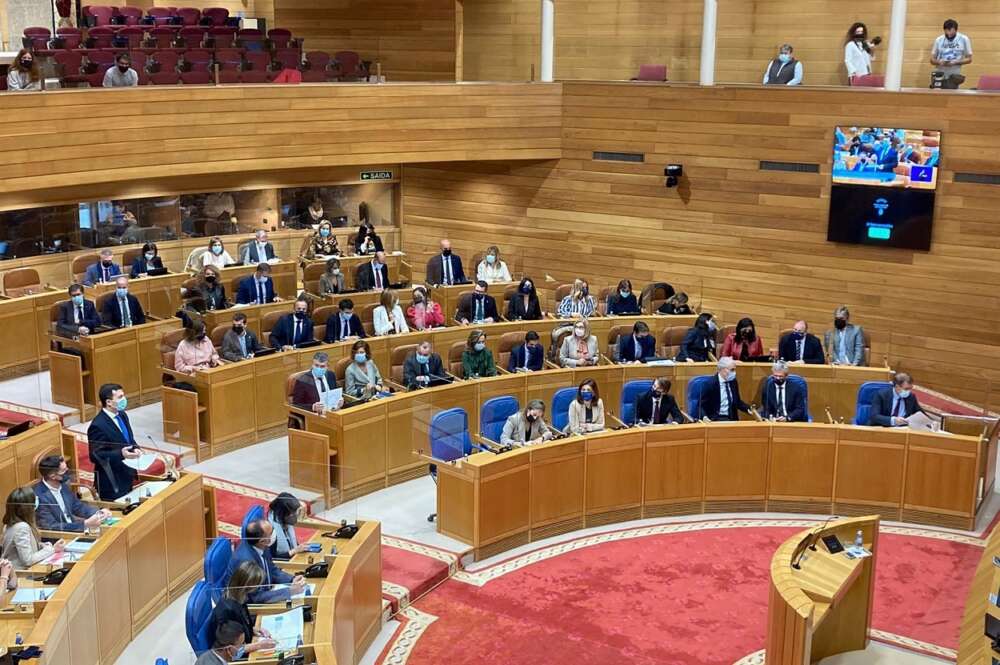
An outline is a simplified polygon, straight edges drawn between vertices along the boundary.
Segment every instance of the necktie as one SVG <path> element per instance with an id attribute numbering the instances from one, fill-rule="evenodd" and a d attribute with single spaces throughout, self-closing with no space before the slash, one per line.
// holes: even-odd
<path id="1" fill-rule="evenodd" d="M 271 587 L 271 579 L 269 567 L 265 564 L 263 556 L 261 554 L 257 554 L 260 559 L 261 565 L 265 573 L 266 579 L 266 586 Z"/>
<path id="2" fill-rule="evenodd" d="M 238 340 L 240 345 L 241 353 L 244 358 L 247 357 L 246 336 L 243 334 L 238 336 Z"/>
<path id="3" fill-rule="evenodd" d="M 782 416 L 787 416 L 784 391 L 786 387 L 782 386 L 778 386 L 778 396 L 779 414 Z"/>
<path id="4" fill-rule="evenodd" d="M 660 423 L 660 398 L 655 398 L 653 405 L 652 421 L 655 425 Z"/>
<path id="5" fill-rule="evenodd" d="M 325 377 L 319 378 L 317 383 L 319 391 L 321 395 L 327 392 L 328 388 Z"/>
<path id="6" fill-rule="evenodd" d="M 293 346 L 299 343 L 301 335 L 301 331 L 302 321 L 297 319 L 296 318 L 295 325 L 295 329 L 293 335 Z"/>
<path id="7" fill-rule="evenodd" d="M 478 297 L 475 299 L 476 305 L 474 319 L 476 321 L 482 321 L 484 317 L 483 312 L 483 299 Z"/>
<path id="8" fill-rule="evenodd" d="M 103 274 L 102 281 L 104 282 L 108 282 L 109 280 L 109 269 L 105 267 L 106 268 L 102 268 L 102 276 Z"/>
<path id="9" fill-rule="evenodd" d="M 381 271 L 380 267 L 373 264 L 372 267 L 375 278 L 375 287 L 380 290 L 382 287 Z"/>
<path id="10" fill-rule="evenodd" d="M 802 360 L 804 352 L 804 339 L 797 342 L 797 360 Z"/>
<path id="11" fill-rule="evenodd" d="M 126 298 L 120 298 L 120 304 L 123 324 L 126 328 L 132 325 L 129 307 L 128 302 Z"/>
<path id="12" fill-rule="evenodd" d="M 82 306 L 77 306 L 75 309 L 75 323 L 80 324 L 83 320 L 83 315 Z"/>
<path id="13" fill-rule="evenodd" d="M 530 348 L 526 346 L 524 348 L 524 369 L 527 370 L 529 365 Z"/>
<path id="14" fill-rule="evenodd" d="M 341 339 L 348 337 L 349 333 L 348 320 L 342 317 L 341 320 L 341 336 L 340 334 Z"/>
<path id="15" fill-rule="evenodd" d="M 264 296 L 264 285 L 258 281 L 257 284 L 257 291 L 258 295 L 257 300 L 257 304 L 264 304 L 265 301 Z"/>
<path id="16" fill-rule="evenodd" d="M 642 355 L 641 344 L 638 338 L 634 338 L 634 360 L 642 360 Z"/>
<path id="17" fill-rule="evenodd" d="M 896 399 L 897 401 L 894 416 L 899 417 L 903 417 L 904 405 L 904 400 L 900 397 L 897 396 Z"/>
<path id="18" fill-rule="evenodd" d="M 734 409 L 733 406 L 733 398 L 731 386 L 729 382 L 726 382 L 725 386 L 726 388 L 729 406 L 729 413 L 732 413 Z"/>
<path id="19" fill-rule="evenodd" d="M 450 257 L 444 257 L 445 277 L 445 285 L 451 285 L 453 281 L 452 274 Z"/>
<path id="20" fill-rule="evenodd" d="M 119 427 L 121 431 L 126 443 L 131 443 L 130 436 L 129 438 L 128 431 L 123 417 L 120 413 L 116 415 L 116 419 Z"/>

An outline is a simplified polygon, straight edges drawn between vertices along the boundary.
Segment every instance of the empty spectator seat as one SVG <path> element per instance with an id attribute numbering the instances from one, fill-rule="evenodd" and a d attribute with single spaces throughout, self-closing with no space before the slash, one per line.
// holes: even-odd
<path id="1" fill-rule="evenodd" d="M 208 34 L 215 48 L 230 48 L 234 47 L 236 40 L 236 29 L 228 26 L 214 26 L 209 29 Z"/>
<path id="2" fill-rule="evenodd" d="M 265 41 L 266 37 L 262 31 L 257 29 L 240 29 L 237 34 L 237 44 L 248 50 L 257 51 L 265 51 Z"/>
<path id="3" fill-rule="evenodd" d="M 288 48 L 292 39 L 292 34 L 290 30 L 283 28 L 275 28 L 268 31 L 267 36 L 272 49 Z"/>
<path id="4" fill-rule="evenodd" d="M 29 48 L 33 51 L 37 51 L 47 49 L 49 41 L 51 37 L 51 32 L 48 28 L 42 27 L 26 27 L 23 32 L 23 38 L 22 42 L 25 48 Z"/>
<path id="5" fill-rule="evenodd" d="M 115 8 L 108 6 L 99 6 L 91 5 L 89 8 L 90 15 L 93 19 L 93 26 L 110 26 L 112 23 L 112 18 L 115 13 Z"/>
<path id="6" fill-rule="evenodd" d="M 268 70 L 253 69 L 240 72 L 240 83 L 269 83 L 271 79 L 271 74 Z"/>
<path id="7" fill-rule="evenodd" d="M 177 71 L 172 69 L 149 74 L 149 83 L 155 85 L 175 85 L 179 83 L 179 75 Z"/>
<path id="8" fill-rule="evenodd" d="M 269 67 L 271 61 L 270 54 L 260 51 L 246 51 L 244 57 L 248 70 L 262 71 L 266 71 Z"/>
<path id="9" fill-rule="evenodd" d="M 145 36 L 145 31 L 143 26 L 135 25 L 130 26 L 125 26 L 119 29 L 116 34 L 118 38 L 126 40 L 129 49 L 137 49 L 142 46 Z"/>
<path id="10" fill-rule="evenodd" d="M 332 72 L 327 71 L 332 57 L 327 53 L 322 51 L 312 51 L 305 54 L 305 62 L 303 66 L 303 80 L 306 82 L 325 82 Z"/>
<path id="11" fill-rule="evenodd" d="M 203 17 L 211 21 L 211 25 L 216 26 L 224 26 L 229 16 L 229 11 L 225 8 L 207 8 L 202 11 Z"/>
<path id="12" fill-rule="evenodd" d="M 211 84 L 213 81 L 210 71 L 204 70 L 187 71 L 179 73 L 182 83 L 192 85 L 206 85 Z"/>
<path id="13" fill-rule="evenodd" d="M 207 28 L 200 26 L 184 26 L 179 31 L 178 36 L 178 40 L 184 43 L 186 48 L 198 48 L 202 46 L 205 40 L 207 32 Z"/>
<path id="14" fill-rule="evenodd" d="M 343 81 L 356 80 L 367 77 L 367 71 L 364 70 L 363 64 L 358 53 L 353 51 L 341 51 L 334 54 L 333 59 L 334 63 L 333 67 L 337 80 Z"/>
<path id="15" fill-rule="evenodd" d="M 92 28 L 88 31 L 87 36 L 86 45 L 88 49 L 96 49 L 111 48 L 115 30 L 109 26 L 101 26 Z"/>
<path id="16" fill-rule="evenodd" d="M 277 69 L 299 69 L 301 65 L 301 53 L 299 49 L 295 48 L 279 48 L 274 52 L 273 60 L 279 65 Z"/>
<path id="17" fill-rule="evenodd" d="M 183 52 L 183 69 L 187 71 L 209 71 L 212 61 L 212 55 L 211 51 L 204 49 L 190 49 Z"/>
<path id="18" fill-rule="evenodd" d="M 194 26 L 198 25 L 201 19 L 201 12 L 199 9 L 191 7 L 181 7 L 176 10 L 176 14 L 181 20 L 183 26 Z"/>
<path id="19" fill-rule="evenodd" d="M 86 76 L 82 74 L 81 69 L 83 57 L 83 52 L 79 51 L 59 50 L 54 53 L 53 57 L 57 65 L 58 73 L 63 85 L 81 83 L 87 80 Z"/>
<path id="20" fill-rule="evenodd" d="M 149 37 L 149 45 L 161 49 L 173 48 L 178 33 L 173 28 L 164 25 L 151 28 L 148 33 Z"/>
<path id="21" fill-rule="evenodd" d="M 124 6 L 117 8 L 117 14 L 124 17 L 126 26 L 138 26 L 140 23 L 143 15 L 143 11 L 140 7 Z"/>
<path id="22" fill-rule="evenodd" d="M 176 71 L 179 60 L 181 56 L 179 52 L 172 50 L 157 50 L 152 53 L 150 57 L 154 64 L 150 69 L 154 72 L 161 73 L 167 71 Z"/>
<path id="23" fill-rule="evenodd" d="M 71 27 L 63 27 L 57 29 L 57 37 L 61 42 L 59 48 L 68 49 L 78 49 L 83 41 L 83 33 L 79 28 Z"/>
<path id="24" fill-rule="evenodd" d="M 242 49 L 230 48 L 221 48 L 215 50 L 215 55 L 214 60 L 219 66 L 223 71 L 227 69 L 236 70 L 243 68 L 243 53 Z"/>
<path id="25" fill-rule="evenodd" d="M 153 17 L 155 25 L 160 26 L 168 25 L 171 21 L 175 11 L 173 8 L 165 7 L 149 7 L 146 12 L 146 16 Z"/>

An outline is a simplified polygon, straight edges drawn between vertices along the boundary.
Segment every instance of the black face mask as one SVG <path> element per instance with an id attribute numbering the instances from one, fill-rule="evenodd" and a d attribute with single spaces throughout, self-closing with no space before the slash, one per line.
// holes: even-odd
<path id="1" fill-rule="evenodd" d="M 654 398 L 658 398 L 662 397 L 662 391 L 658 390 L 652 390 L 652 394 Z"/>
<path id="2" fill-rule="evenodd" d="M 589 288 L 585 287 L 581 290 L 581 293 L 583 297 L 587 297 L 589 294 Z"/>
<path id="3" fill-rule="evenodd" d="M 120 65 L 122 64 L 118 65 L 118 69 L 121 73 L 125 73 L 129 70 L 130 66 L 128 65 Z"/>
<path id="4" fill-rule="evenodd" d="M 28 59 L 24 59 L 20 61 L 20 65 L 24 68 L 26 69 L 30 69 L 32 67 L 33 61 Z"/>
<path id="5" fill-rule="evenodd" d="M 835 328 L 839 330 L 845 329 L 847 325 L 847 321 L 843 319 L 835 319 L 834 324 Z"/>
<path id="6" fill-rule="evenodd" d="M 113 261 L 107 260 L 102 260 L 101 263 L 103 267 L 110 267 L 113 265 Z"/>
<path id="7" fill-rule="evenodd" d="M 200 333 L 196 335 L 196 338 L 198 341 L 202 341 L 206 338 L 206 334 L 204 333 Z"/>
<path id="8" fill-rule="evenodd" d="M 477 300 L 483 300 L 486 294 L 477 292 L 474 295 Z"/>
<path id="9" fill-rule="evenodd" d="M 534 423 L 536 419 L 536 417 L 531 415 L 526 415 L 526 419 L 528 423 Z"/>
<path id="10" fill-rule="evenodd" d="M 232 327 L 233 331 L 237 334 L 242 334 L 245 329 L 246 328 L 242 325 L 233 325 Z"/>
<path id="11" fill-rule="evenodd" d="M 530 295 L 532 291 L 532 289 L 531 285 L 525 285 L 521 287 L 521 292 L 526 295 Z"/>
<path id="12" fill-rule="evenodd" d="M 295 317 L 299 320 L 302 320 L 306 318 L 306 313 L 302 312 L 296 312 L 294 313 Z"/>
<path id="13" fill-rule="evenodd" d="M 776 386 L 781 386 L 785 384 L 786 380 L 785 378 L 773 378 L 773 381 Z"/>
<path id="14" fill-rule="evenodd" d="M 210 283 L 214 283 L 216 281 L 216 277 L 213 275 L 206 275 L 205 280 Z"/>
<path id="15" fill-rule="evenodd" d="M 442 250 L 442 255 L 445 256 L 451 256 L 452 252 L 452 250 L 450 249 L 446 249 Z"/>

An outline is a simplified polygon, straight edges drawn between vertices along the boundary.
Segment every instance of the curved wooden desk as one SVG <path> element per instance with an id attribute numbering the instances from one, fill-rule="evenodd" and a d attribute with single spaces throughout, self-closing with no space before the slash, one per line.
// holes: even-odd
<path id="1" fill-rule="evenodd" d="M 993 650 L 991 639 L 985 636 L 984 628 L 987 617 L 1000 622 L 1000 606 L 995 602 L 991 602 L 991 596 L 995 597 L 1000 589 L 1000 567 L 994 564 L 994 557 L 1000 556 L 1000 528 L 995 527 L 990 534 L 969 589 L 961 626 L 957 656 L 957 665 L 991 665 L 1000 655 Z"/>
<path id="2" fill-rule="evenodd" d="M 811 529 L 795 535 L 780 546 L 772 559 L 766 650 L 767 663 L 781 665 L 807 665 L 832 655 L 864 649 L 868 642 L 868 631 L 871 619 L 878 540 L 879 515 L 839 520 L 819 529 Z M 865 547 L 872 555 L 861 559 L 849 559 L 844 552 L 832 555 L 820 540 L 824 536 L 835 535 L 845 547 L 853 544 L 857 531 L 862 532 Z"/>
<path id="3" fill-rule="evenodd" d="M 597 380 L 606 410 L 618 413 L 622 387 L 627 381 L 665 376 L 673 380 L 672 392 L 683 405 L 690 378 L 715 372 L 715 363 L 683 363 L 672 366 L 612 365 L 514 374 L 455 383 L 425 390 L 413 391 L 319 416 L 306 413 L 306 431 L 289 430 L 290 474 L 292 486 L 325 494 L 329 506 L 426 473 L 426 464 L 413 451 L 429 451 L 428 430 L 433 414 L 450 407 L 463 407 L 468 415 L 470 432 L 478 433 L 480 407 L 488 398 L 505 395 L 515 396 L 523 406 L 530 399 L 541 399 L 548 405 L 556 389 L 578 385 L 585 377 Z M 858 385 L 868 380 L 888 380 L 889 369 L 806 365 L 794 368 L 809 380 L 810 409 L 818 417 L 828 405 L 836 418 L 853 416 Z M 754 401 L 771 369 L 769 363 L 745 363 L 736 369 L 746 402 Z"/>
<path id="4" fill-rule="evenodd" d="M 583 528 L 648 517 L 723 512 L 785 512 L 846 515 L 880 514 L 887 519 L 971 529 L 982 500 L 979 489 L 986 482 L 988 447 L 997 444 L 977 437 L 849 425 L 742 422 L 660 426 L 612 431 L 514 450 L 503 454 L 478 453 L 452 464 L 438 464 L 438 531 L 471 545 L 478 560 L 526 543 Z"/>

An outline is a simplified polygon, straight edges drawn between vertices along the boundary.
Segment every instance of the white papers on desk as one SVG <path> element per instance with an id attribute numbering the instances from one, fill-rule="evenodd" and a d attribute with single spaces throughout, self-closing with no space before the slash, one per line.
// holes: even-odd
<path id="1" fill-rule="evenodd" d="M 673 366 L 675 363 L 675 361 L 671 359 L 658 359 L 654 360 L 649 360 L 644 363 L 648 366 Z"/>
<path id="2" fill-rule="evenodd" d="M 154 464 L 157 459 L 157 455 L 153 453 L 142 453 L 139 458 L 131 459 L 124 459 L 124 464 L 138 471 L 144 471 L 150 468 Z"/>
<path id="3" fill-rule="evenodd" d="M 325 392 L 321 397 L 325 411 L 332 411 L 337 409 L 343 397 L 343 388 L 336 388 Z"/>
<path id="4" fill-rule="evenodd" d="M 909 428 L 922 431 L 926 431 L 939 432 L 941 424 L 939 420 L 930 417 L 922 411 L 917 411 L 906 418 Z"/>
<path id="5" fill-rule="evenodd" d="M 141 498 L 147 497 L 147 490 L 150 496 L 154 496 L 171 485 L 170 481 L 149 481 L 141 484 L 127 494 L 115 500 L 116 504 L 126 505 L 139 502 Z"/>
<path id="6" fill-rule="evenodd" d="M 872 555 L 871 551 L 868 550 L 862 546 L 852 545 L 845 550 L 845 551 L 848 558 L 855 559 L 865 558 Z"/>
<path id="7" fill-rule="evenodd" d="M 265 262 L 269 264 L 269 265 L 273 265 L 281 262 L 280 258 L 274 257 L 276 258 L 269 259 Z"/>
<path id="8" fill-rule="evenodd" d="M 302 639 L 304 622 L 302 607 L 290 611 L 273 615 L 265 615 L 261 617 L 261 628 L 269 632 L 271 636 L 276 642 L 275 651 L 289 651 L 296 648 Z"/>
<path id="9" fill-rule="evenodd" d="M 57 589 L 57 587 L 32 587 L 30 588 L 21 588 L 17 589 L 13 597 L 11 598 L 10 603 L 15 604 L 28 604 L 36 602 L 44 601 L 51 597 Z"/>

